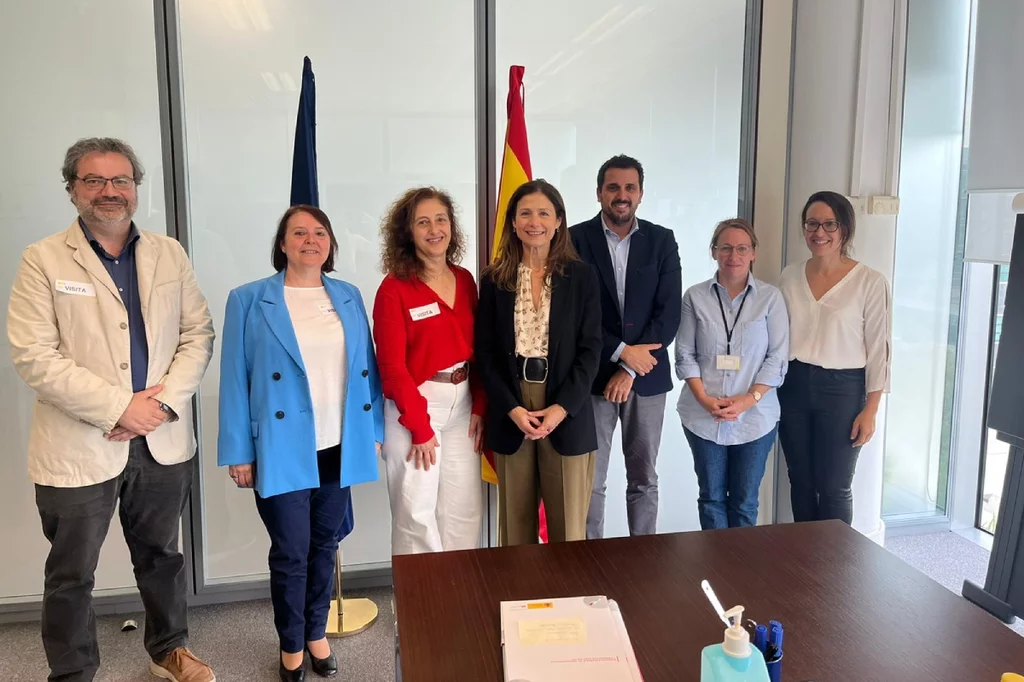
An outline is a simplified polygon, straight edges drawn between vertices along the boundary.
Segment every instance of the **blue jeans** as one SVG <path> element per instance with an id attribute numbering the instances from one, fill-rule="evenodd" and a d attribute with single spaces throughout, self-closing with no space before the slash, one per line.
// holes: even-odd
<path id="1" fill-rule="evenodd" d="M 340 487 L 340 448 L 336 446 L 318 452 L 321 487 L 290 492 L 264 498 L 255 493 L 257 509 L 267 529 L 271 542 L 269 558 L 271 597 L 281 650 L 288 653 L 300 653 L 307 641 L 317 641 L 325 636 L 334 582 L 335 557 L 339 540 L 350 526 L 349 512 L 351 501 L 349 487 Z"/>
<path id="2" fill-rule="evenodd" d="M 765 471 L 767 458 L 775 439 L 777 427 L 759 439 L 739 445 L 720 445 L 699 437 L 684 427 L 684 432 L 691 449 L 699 487 L 698 510 L 702 530 L 749 526 L 755 525 L 757 520 L 759 487 Z"/>

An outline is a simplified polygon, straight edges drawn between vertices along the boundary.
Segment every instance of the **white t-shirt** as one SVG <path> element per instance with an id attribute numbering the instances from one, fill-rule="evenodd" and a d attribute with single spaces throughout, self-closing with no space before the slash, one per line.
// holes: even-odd
<path id="1" fill-rule="evenodd" d="M 890 383 L 891 337 L 891 298 L 887 281 L 882 274 L 858 262 L 851 271 L 819 300 L 815 300 L 806 277 L 806 260 L 786 267 L 781 276 L 779 287 L 785 299 L 790 318 L 790 359 L 829 369 L 866 369 L 866 392 L 888 391 Z"/>
<path id="2" fill-rule="evenodd" d="M 297 340 L 308 380 L 313 407 L 317 451 L 340 444 L 341 440 L 346 381 L 346 352 L 344 328 L 331 300 L 324 287 L 289 287 L 285 286 L 285 299 Z"/>

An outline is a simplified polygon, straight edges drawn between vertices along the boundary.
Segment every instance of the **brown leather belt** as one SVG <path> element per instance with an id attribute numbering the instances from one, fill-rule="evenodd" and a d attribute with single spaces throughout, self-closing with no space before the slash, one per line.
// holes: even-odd
<path id="1" fill-rule="evenodd" d="M 468 379 L 469 368 L 466 364 L 451 372 L 440 372 L 428 379 L 428 381 L 440 383 L 449 383 L 457 385 L 462 383 Z"/>

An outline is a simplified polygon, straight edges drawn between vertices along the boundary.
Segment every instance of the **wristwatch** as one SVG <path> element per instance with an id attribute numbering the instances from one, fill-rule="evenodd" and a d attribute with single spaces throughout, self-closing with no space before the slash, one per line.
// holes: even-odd
<path id="1" fill-rule="evenodd" d="M 755 401 L 755 403 L 759 403 L 763 396 L 760 392 L 755 389 L 756 390 L 751 390 L 750 392 L 753 397 Z"/>

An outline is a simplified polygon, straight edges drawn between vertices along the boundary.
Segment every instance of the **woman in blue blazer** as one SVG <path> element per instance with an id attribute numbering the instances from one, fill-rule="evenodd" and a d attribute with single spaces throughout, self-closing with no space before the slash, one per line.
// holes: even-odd
<path id="1" fill-rule="evenodd" d="M 279 676 L 282 680 L 304 680 L 304 652 L 309 651 L 313 670 L 323 677 L 337 674 L 337 662 L 325 637 L 337 544 L 352 528 L 350 486 L 378 479 L 377 457 L 383 437 L 383 400 L 366 311 L 357 287 L 323 275 L 332 271 L 337 245 L 328 217 L 316 207 L 299 205 L 289 209 L 280 220 L 271 256 L 277 274 L 232 290 L 226 306 L 221 363 L 219 414 L 218 460 L 238 486 L 255 488 L 256 506 L 270 537 L 271 593 L 281 648 Z"/>

